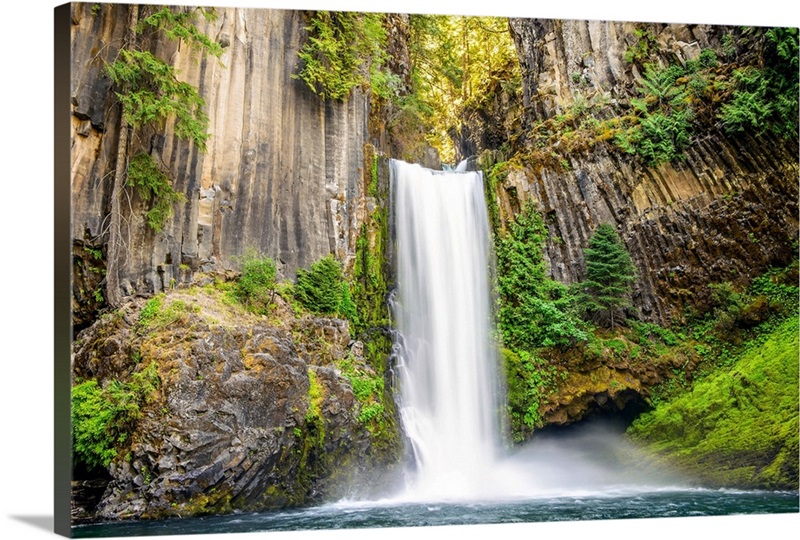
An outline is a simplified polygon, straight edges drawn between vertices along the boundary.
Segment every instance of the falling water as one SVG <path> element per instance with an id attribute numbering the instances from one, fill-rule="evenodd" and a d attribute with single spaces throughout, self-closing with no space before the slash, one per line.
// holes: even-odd
<path id="1" fill-rule="evenodd" d="M 414 469 L 410 476 L 408 495 L 414 498 L 431 500 L 472 499 L 485 495 L 490 484 L 498 480 L 493 473 L 499 437 L 497 382 L 497 350 L 491 338 L 491 297 L 487 270 L 490 263 L 489 231 L 481 172 L 435 171 L 399 161 L 392 161 L 392 186 L 394 194 L 398 291 L 395 308 L 398 329 L 404 344 L 399 374 L 400 384 L 400 413 L 413 455 Z"/>

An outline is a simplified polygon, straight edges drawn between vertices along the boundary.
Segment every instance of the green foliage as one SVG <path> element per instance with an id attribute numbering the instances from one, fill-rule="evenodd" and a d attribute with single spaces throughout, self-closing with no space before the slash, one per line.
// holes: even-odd
<path id="1" fill-rule="evenodd" d="M 362 13 L 318 11 L 308 14 L 308 40 L 299 52 L 303 68 L 293 77 L 303 80 L 309 88 L 323 99 L 345 100 L 355 86 L 370 88 L 375 95 L 382 99 L 389 99 L 397 94 L 399 78 L 383 68 L 387 58 L 386 48 L 387 44 L 386 30 L 383 26 L 383 15 L 375 13 Z"/>
<path id="2" fill-rule="evenodd" d="M 701 68 L 713 68 L 718 66 L 718 57 L 716 51 L 713 49 L 703 49 L 699 57 L 698 61 Z"/>
<path id="3" fill-rule="evenodd" d="M 139 314 L 139 326 L 142 328 L 146 328 L 150 326 L 157 316 L 161 309 L 163 295 L 159 295 L 149 299 Z"/>
<path id="4" fill-rule="evenodd" d="M 722 50 L 723 54 L 726 58 L 730 60 L 734 58 L 737 52 L 736 41 L 732 33 L 726 33 L 722 38 Z"/>
<path id="5" fill-rule="evenodd" d="M 500 229 L 500 214 L 497 199 L 497 187 L 498 183 L 502 184 L 506 180 L 508 166 L 508 162 L 504 161 L 495 164 L 483 173 L 484 185 L 484 191 L 491 230 L 497 235 Z"/>
<path id="6" fill-rule="evenodd" d="M 736 358 L 731 367 L 718 369 L 696 384 L 691 391 L 659 406 L 638 418 L 628 430 L 629 436 L 646 443 L 668 461 L 701 478 L 729 486 L 763 487 L 773 489 L 797 489 L 798 409 L 798 319 L 796 314 L 773 330 L 760 346 L 750 348 Z"/>
<path id="7" fill-rule="evenodd" d="M 349 380 L 355 396 L 361 405 L 358 421 L 368 426 L 372 430 L 380 429 L 383 416 L 386 412 L 383 402 L 385 386 L 382 376 L 367 372 L 365 369 L 356 366 L 351 356 L 337 363 L 345 377 Z"/>
<path id="8" fill-rule="evenodd" d="M 127 184 L 136 188 L 141 199 L 147 202 L 154 201 L 146 215 L 148 226 L 156 232 L 161 232 L 166 221 L 172 214 L 173 204 L 186 201 L 185 195 L 174 190 L 168 178 L 162 171 L 149 154 L 138 153 L 130 160 L 128 169 Z"/>
<path id="9" fill-rule="evenodd" d="M 649 60 L 651 54 L 657 49 L 658 45 L 654 35 L 650 32 L 643 29 L 634 29 L 636 40 L 625 52 L 623 57 L 625 62 L 641 64 Z"/>
<path id="10" fill-rule="evenodd" d="M 586 266 L 586 279 L 582 284 L 584 295 L 581 302 L 586 314 L 595 320 L 614 328 L 618 319 L 615 315 L 622 309 L 631 306 L 628 296 L 635 277 L 635 269 L 629 254 L 612 226 L 608 224 L 601 224 L 590 239 L 588 247 L 584 251 Z"/>
<path id="11" fill-rule="evenodd" d="M 340 285 L 341 290 L 341 294 L 337 312 L 341 316 L 351 321 L 351 323 L 356 324 L 359 319 L 357 308 L 350 291 L 350 286 L 347 282 L 343 280 Z"/>
<path id="12" fill-rule="evenodd" d="M 763 58 L 763 67 L 747 66 L 734 71 L 733 94 L 731 101 L 723 105 L 719 116 L 729 133 L 752 131 L 757 134 L 771 132 L 786 137 L 796 137 L 798 130 L 798 28 L 770 28 L 764 32 L 765 44 Z"/>
<path id="13" fill-rule="evenodd" d="M 529 202 L 510 225 L 507 234 L 497 240 L 496 252 L 497 258 L 497 277 L 500 302 L 498 313 L 499 328 L 504 344 L 513 349 L 529 350 L 543 346 L 568 346 L 587 339 L 577 319 L 568 312 L 570 299 L 567 288 L 547 277 L 542 251 L 547 232 L 540 216 L 533 205 Z"/>
<path id="14" fill-rule="evenodd" d="M 137 128 L 147 124 L 154 124 L 163 128 L 165 120 L 175 117 L 175 132 L 180 137 L 194 142 L 202 151 L 206 149 L 208 118 L 204 110 L 205 102 L 195 87 L 187 83 L 179 81 L 174 68 L 148 51 L 121 49 L 119 59 L 106 66 L 106 71 L 115 83 L 123 88 L 117 95 L 122 104 L 124 117 L 131 125 Z"/>
<path id="15" fill-rule="evenodd" d="M 204 110 L 205 102 L 194 86 L 178 80 L 175 68 L 148 51 L 123 47 L 115 61 L 106 65 L 105 70 L 117 87 L 116 94 L 122 106 L 123 117 L 135 130 L 147 126 L 157 129 L 163 129 L 167 121 L 174 121 L 175 134 L 179 137 L 193 142 L 201 151 L 205 151 L 208 138 L 208 117 Z M 160 232 L 172 212 L 174 204 L 185 201 L 185 196 L 174 190 L 168 177 L 147 153 L 138 153 L 128 162 L 127 183 L 136 187 L 143 200 L 152 203 L 146 217 L 151 229 Z M 139 34 L 150 28 L 153 32 L 163 32 L 169 39 L 180 40 L 195 48 L 219 57 L 222 52 L 222 47 L 200 32 L 192 22 L 197 10 L 209 19 L 214 17 L 213 11 L 202 9 L 187 11 L 165 7 L 140 20 L 134 31 Z"/>
<path id="16" fill-rule="evenodd" d="M 690 143 L 692 110 L 690 106 L 689 91 L 685 84 L 678 84 L 678 80 L 686 74 L 685 70 L 679 66 L 660 68 L 649 63 L 645 68 L 641 88 L 636 89 L 644 97 L 631 99 L 631 103 L 637 115 L 638 121 L 616 133 L 615 138 L 617 145 L 627 153 L 640 155 L 648 165 L 654 166 L 681 157 L 682 151 Z"/>
<path id="17" fill-rule="evenodd" d="M 758 67 L 748 66 L 733 71 L 733 96 L 729 103 L 723 104 L 720 116 L 728 133 L 752 131 L 756 134 L 770 132 L 786 137 L 796 137 L 798 126 L 798 28 L 770 28 L 764 32 L 763 38 L 765 42 L 762 65 Z"/>
<path id="18" fill-rule="evenodd" d="M 502 349 L 506 377 L 507 391 L 507 404 L 511 426 L 511 433 L 513 442 L 521 442 L 527 439 L 537 427 L 541 427 L 540 404 L 554 391 L 557 380 L 557 372 L 555 368 L 534 354 L 523 351 L 513 351 L 509 349 Z"/>
<path id="19" fill-rule="evenodd" d="M 616 142 L 621 149 L 627 153 L 641 155 L 648 164 L 655 165 L 672 160 L 681 156 L 681 150 L 688 145 L 690 138 L 690 125 L 686 112 L 680 112 L 673 115 L 665 115 L 659 112 L 646 113 L 638 125 L 616 134 Z"/>
<path id="20" fill-rule="evenodd" d="M 315 370 L 309 368 L 307 373 L 309 380 L 309 389 L 308 393 L 309 401 L 309 410 L 306 417 L 321 417 L 321 405 L 324 398 L 323 390 L 317 378 Z"/>
<path id="21" fill-rule="evenodd" d="M 671 329 L 662 327 L 656 324 L 637 321 L 631 321 L 630 326 L 633 331 L 635 341 L 640 344 L 645 345 L 651 344 L 656 340 L 667 346 L 678 346 L 680 338 Z"/>
<path id="22" fill-rule="evenodd" d="M 356 241 L 356 256 L 354 269 L 352 298 L 356 308 L 357 317 L 352 319 L 354 336 L 375 328 L 387 327 L 390 323 L 387 304 L 386 261 L 386 256 L 385 252 L 388 234 L 387 213 L 385 208 L 377 208 L 363 225 Z"/>
<path id="23" fill-rule="evenodd" d="M 173 300 L 165 305 L 165 295 L 162 293 L 148 300 L 140 313 L 137 328 L 137 332 L 141 334 L 162 329 L 176 322 L 183 320 L 189 313 L 199 311 L 199 307 L 189 305 L 185 302 L 181 300 Z"/>
<path id="24" fill-rule="evenodd" d="M 409 17 L 410 34 L 409 47 L 413 93 L 413 100 L 408 100 L 419 113 L 427 129 L 426 141 L 437 149 L 444 162 L 455 162 L 456 154 L 453 138 L 461 129 L 465 112 L 472 110 L 489 110 L 508 95 L 514 96 L 521 91 L 521 74 L 514 44 L 510 34 L 507 19 L 499 17 L 444 16 L 415 14 Z"/>
<path id="25" fill-rule="evenodd" d="M 102 388 L 95 379 L 86 380 L 75 385 L 72 390 L 72 431 L 73 445 L 76 461 L 83 464 L 90 470 L 107 468 L 126 442 L 140 416 L 140 409 L 142 405 L 152 400 L 160 382 L 155 363 L 151 363 L 148 367 L 132 376 L 130 382 L 124 383 L 114 380 Z"/>
<path id="26" fill-rule="evenodd" d="M 163 31 L 167 38 L 177 41 L 182 40 L 190 46 L 217 57 L 221 56 L 223 49 L 220 45 L 198 30 L 193 22 L 195 18 L 195 11 L 199 11 L 206 20 L 214 21 L 216 17 L 214 9 L 197 8 L 185 11 L 179 10 L 175 11 L 168 7 L 162 7 L 160 10 L 140 20 L 136 29 L 136 33 L 142 33 L 147 27 Z"/>
<path id="27" fill-rule="evenodd" d="M 363 406 L 360 411 L 358 417 L 358 421 L 364 424 L 370 425 L 371 421 L 376 418 L 380 418 L 385 412 L 384 406 L 380 403 L 370 403 Z"/>
<path id="28" fill-rule="evenodd" d="M 274 295 L 276 286 L 276 267 L 274 261 L 270 258 L 253 250 L 248 250 L 243 256 L 241 261 L 242 267 L 242 273 L 236 284 L 236 294 L 238 299 L 248 307 L 251 311 L 264 314 L 268 311 Z"/>
<path id="29" fill-rule="evenodd" d="M 337 315 L 347 318 L 356 316 L 355 306 L 350 293 L 348 284 L 344 281 L 340 264 L 330 255 L 313 263 L 308 270 L 298 269 L 296 283 L 293 290 L 295 297 L 303 307 L 315 313 L 329 315 Z"/>

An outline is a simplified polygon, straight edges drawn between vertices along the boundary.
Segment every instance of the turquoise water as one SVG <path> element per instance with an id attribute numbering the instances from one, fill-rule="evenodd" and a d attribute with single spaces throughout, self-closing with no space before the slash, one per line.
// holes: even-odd
<path id="1" fill-rule="evenodd" d="M 162 535 L 360 528 L 513 523 L 666 517 L 793 513 L 800 511 L 797 492 L 747 491 L 663 488 L 655 491 L 641 492 L 626 489 L 515 501 L 468 503 L 410 503 L 374 502 L 368 503 L 344 502 L 305 509 L 265 513 L 253 513 L 193 518 L 84 525 L 73 527 L 73 536 L 84 538 L 114 536 L 143 536 Z"/>

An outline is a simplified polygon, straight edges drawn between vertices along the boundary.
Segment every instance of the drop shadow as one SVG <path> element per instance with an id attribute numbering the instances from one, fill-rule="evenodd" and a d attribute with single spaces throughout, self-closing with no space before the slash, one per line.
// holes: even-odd
<path id="1" fill-rule="evenodd" d="M 16 520 L 34 527 L 50 532 L 54 532 L 54 519 L 52 515 L 12 515 L 8 517 Z"/>

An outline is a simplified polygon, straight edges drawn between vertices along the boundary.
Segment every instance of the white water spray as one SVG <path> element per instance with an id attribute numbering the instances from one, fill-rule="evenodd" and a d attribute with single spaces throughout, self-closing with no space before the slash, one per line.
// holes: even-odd
<path id="1" fill-rule="evenodd" d="M 481 172 L 436 171 L 392 160 L 392 185 L 395 203 L 395 212 L 398 296 L 395 308 L 398 329 L 404 340 L 402 359 L 399 366 L 401 418 L 412 447 L 416 469 L 410 476 L 409 497 L 430 500 L 473 499 L 485 495 L 497 478 L 493 474 L 499 439 L 498 411 L 497 350 L 491 339 L 491 298 L 488 274 L 491 254 L 488 223 Z"/>

